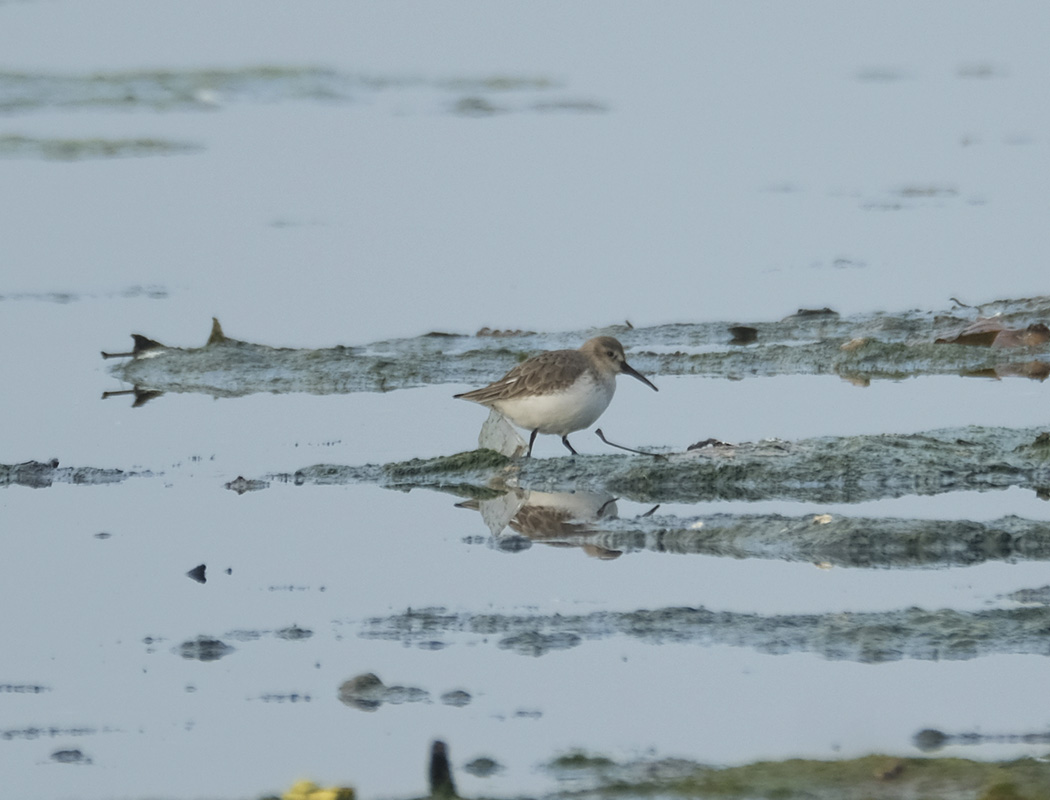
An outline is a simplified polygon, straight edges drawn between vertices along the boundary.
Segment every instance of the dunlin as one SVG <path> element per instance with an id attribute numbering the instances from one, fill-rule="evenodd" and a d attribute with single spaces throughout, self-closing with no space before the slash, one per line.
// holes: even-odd
<path id="1" fill-rule="evenodd" d="M 604 336 L 590 339 L 577 350 L 561 350 L 544 352 L 514 367 L 501 379 L 487 386 L 454 396 L 481 404 L 499 412 L 520 428 L 531 431 L 527 455 L 531 456 L 533 444 L 538 433 L 560 435 L 564 444 L 574 456 L 576 452 L 567 439 L 568 434 L 588 427 L 596 421 L 609 405 L 615 390 L 617 373 L 627 373 L 657 391 L 656 386 L 627 363 L 622 345 L 616 338 Z"/>

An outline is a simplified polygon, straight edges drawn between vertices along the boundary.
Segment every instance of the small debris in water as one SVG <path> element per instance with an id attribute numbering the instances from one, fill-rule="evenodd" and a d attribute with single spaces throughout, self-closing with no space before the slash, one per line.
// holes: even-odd
<path id="1" fill-rule="evenodd" d="M 527 331 L 519 329 L 494 329 L 487 327 L 483 327 L 476 332 L 475 336 L 480 337 L 501 338 L 526 336 L 535 335 L 535 331 Z"/>
<path id="2" fill-rule="evenodd" d="M 758 340 L 758 330 L 754 327 L 738 325 L 739 326 L 733 326 L 728 329 L 732 337 L 729 343 L 736 345 L 750 344 Z"/>
<path id="3" fill-rule="evenodd" d="M 694 443 L 686 447 L 687 451 L 698 450 L 708 448 L 734 447 L 729 443 L 725 442 L 715 438 L 708 438 L 708 439 Z"/>
<path id="4" fill-rule="evenodd" d="M 348 787 L 335 787 L 323 788 L 310 780 L 302 780 L 295 783 L 279 800 L 355 800 L 355 789 Z M 263 800 L 271 800 L 269 797 Z"/>
<path id="5" fill-rule="evenodd" d="M 431 755 L 428 772 L 430 792 L 432 797 L 449 798 L 458 797 L 456 791 L 448 756 L 447 744 L 440 740 L 434 740 L 431 747 Z"/>
<path id="6" fill-rule="evenodd" d="M 242 495 L 248 492 L 255 491 L 259 491 L 268 488 L 270 484 L 268 481 L 255 479 L 250 480 L 238 475 L 238 477 L 232 481 L 225 483 L 224 487 L 229 490 L 235 491 L 238 495 Z"/>
<path id="7" fill-rule="evenodd" d="M 963 745 L 974 746 L 992 743 L 1000 744 L 1007 743 L 1019 743 L 1029 745 L 1043 745 L 1050 744 L 1050 731 L 1023 733 L 992 734 L 981 732 L 971 732 L 956 734 L 948 734 L 936 729 L 924 729 L 915 734 L 913 741 L 915 747 L 925 752 L 934 752 L 948 745 Z"/>
<path id="8" fill-rule="evenodd" d="M 396 686 L 386 686 L 378 676 L 373 673 L 364 673 L 348 680 L 340 685 L 338 695 L 340 701 L 348 706 L 365 711 L 376 711 L 384 703 L 398 704 L 408 702 L 429 702 L 430 698 L 428 691 L 414 687 Z"/>
<path id="9" fill-rule="evenodd" d="M 304 629 L 294 624 L 287 628 L 277 630 L 275 634 L 278 638 L 291 641 L 305 640 L 313 636 L 313 631 L 308 629 Z"/>
<path id="10" fill-rule="evenodd" d="M 53 761 L 64 764 L 91 764 L 92 760 L 88 757 L 79 749 L 66 749 L 54 751 L 50 756 Z"/>
<path id="11" fill-rule="evenodd" d="M 0 684 L 0 693 L 35 694 L 51 691 L 50 687 L 40 685 L 28 684 Z"/>
<path id="12" fill-rule="evenodd" d="M 201 584 L 206 584 L 206 565 L 202 563 L 196 567 L 187 572 L 186 575 L 195 581 Z"/>
<path id="13" fill-rule="evenodd" d="M 282 703 L 286 702 L 290 703 L 311 702 L 311 696 L 307 693 L 302 693 L 292 692 L 287 694 L 275 693 L 269 693 L 260 695 L 259 699 L 264 702 L 269 702 Z"/>
<path id="14" fill-rule="evenodd" d="M 472 702 L 473 698 L 469 693 L 463 690 L 451 690 L 441 695 L 441 702 L 447 705 L 455 707 L 464 707 Z"/>
<path id="15" fill-rule="evenodd" d="M 816 309 L 811 309 L 799 308 L 795 314 L 785 318 L 787 320 L 799 318 L 828 317 L 839 317 L 839 313 L 827 307 Z"/>
<path id="16" fill-rule="evenodd" d="M 523 632 L 505 637 L 498 642 L 498 647 L 516 652 L 520 654 L 538 657 L 555 650 L 569 649 L 582 644 L 582 638 L 574 632 L 563 632 L 543 633 L 539 631 L 533 630 Z"/>
<path id="17" fill-rule="evenodd" d="M 215 661 L 235 651 L 235 648 L 219 640 L 204 636 L 200 636 L 194 640 L 188 640 L 173 650 L 187 660 L 198 660 L 204 662 Z"/>
<path id="18" fill-rule="evenodd" d="M 475 777 L 482 778 L 490 777 L 503 771 L 504 767 L 497 761 L 489 757 L 482 756 L 474 759 L 463 766 L 464 770 Z"/>
<path id="19" fill-rule="evenodd" d="M 932 752 L 942 748 L 950 738 L 947 734 L 935 729 L 924 729 L 915 734 L 913 741 L 916 747 L 924 752 Z"/>
<path id="20" fill-rule="evenodd" d="M 165 346 L 159 342 L 139 334 L 131 334 L 133 341 L 133 350 L 129 352 L 115 353 L 109 353 L 105 351 L 100 352 L 103 359 L 130 357 L 138 357 L 145 353 L 158 348 L 164 348 Z"/>

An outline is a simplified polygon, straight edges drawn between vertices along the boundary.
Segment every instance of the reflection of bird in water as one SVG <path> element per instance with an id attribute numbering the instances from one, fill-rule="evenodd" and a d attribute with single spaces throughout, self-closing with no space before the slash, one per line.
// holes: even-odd
<path id="1" fill-rule="evenodd" d="M 622 552 L 601 547 L 585 540 L 600 530 L 592 524 L 598 521 L 616 519 L 618 514 L 615 497 L 603 492 L 543 492 L 512 489 L 498 497 L 486 500 L 467 500 L 456 506 L 478 511 L 494 536 L 499 537 L 507 528 L 531 540 L 544 542 L 553 546 L 580 547 L 589 555 L 603 559 L 612 559 L 620 556 Z"/>
<path id="2" fill-rule="evenodd" d="M 102 399 L 106 399 L 110 397 L 129 395 L 134 395 L 134 400 L 132 406 L 134 408 L 141 407 L 151 400 L 161 396 L 164 392 L 151 390 L 144 390 L 136 386 L 132 389 L 127 390 L 105 391 L 102 395 Z"/>
<path id="3" fill-rule="evenodd" d="M 567 439 L 568 434 L 588 427 L 596 421 L 609 405 L 615 391 L 617 375 L 623 373 L 633 376 L 655 390 L 656 386 L 627 363 L 622 345 L 616 338 L 604 336 L 590 339 L 577 350 L 561 350 L 544 352 L 521 363 L 496 382 L 475 390 L 455 395 L 496 410 L 516 425 L 531 432 L 527 453 L 530 457 L 537 433 L 560 435 L 564 444 L 574 456 L 576 452 Z"/>
<path id="4" fill-rule="evenodd" d="M 1025 347 L 1030 348 L 1041 347 L 1050 342 L 1050 328 L 1044 323 L 1035 323 L 1023 328 L 1008 328 L 1003 320 L 996 317 L 979 319 L 951 335 L 935 339 L 935 343 L 991 347 L 999 349 Z"/>

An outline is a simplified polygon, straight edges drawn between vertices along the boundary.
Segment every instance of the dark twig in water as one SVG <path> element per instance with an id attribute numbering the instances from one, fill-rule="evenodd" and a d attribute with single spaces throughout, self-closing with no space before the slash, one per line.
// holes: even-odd
<path id="1" fill-rule="evenodd" d="M 117 353 L 109 353 L 105 351 L 100 352 L 103 359 L 131 357 L 134 358 L 145 352 L 155 349 L 165 347 L 161 343 L 139 334 L 132 334 L 134 345 L 133 350 L 129 352 Z"/>
<path id="2" fill-rule="evenodd" d="M 660 504 L 657 504 L 641 515 L 640 514 L 641 518 L 645 518 L 652 515 L 660 508 Z"/>
<path id="3" fill-rule="evenodd" d="M 109 391 L 103 391 L 101 399 L 104 400 L 113 397 L 128 395 L 134 395 L 135 399 L 132 407 L 139 407 L 151 400 L 161 396 L 164 392 L 156 391 L 144 390 L 138 387 L 132 389 Z"/>
<path id="4" fill-rule="evenodd" d="M 432 745 L 431 758 L 429 768 L 429 778 L 431 797 L 453 798 L 457 796 L 448 759 L 446 746 L 443 741 L 435 740 Z"/>
<path id="5" fill-rule="evenodd" d="M 599 427 L 595 432 L 598 437 L 605 443 L 611 446 L 630 452 L 638 454 L 650 456 L 656 458 L 661 458 L 665 457 L 664 454 L 648 452 L 635 449 L 613 443 L 606 438 L 602 430 Z"/>

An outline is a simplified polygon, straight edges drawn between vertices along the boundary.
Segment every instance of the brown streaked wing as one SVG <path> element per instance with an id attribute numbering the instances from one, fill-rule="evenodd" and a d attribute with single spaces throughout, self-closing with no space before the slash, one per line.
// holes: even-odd
<path id="1" fill-rule="evenodd" d="M 573 383 L 587 365 L 586 357 L 577 350 L 559 350 L 542 353 L 514 367 L 504 377 L 489 385 L 457 396 L 484 404 L 527 395 L 540 395 L 560 391 Z"/>

